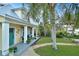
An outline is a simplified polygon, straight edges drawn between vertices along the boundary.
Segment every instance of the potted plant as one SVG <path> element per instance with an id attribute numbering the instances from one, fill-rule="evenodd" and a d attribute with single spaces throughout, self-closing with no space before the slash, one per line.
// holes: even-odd
<path id="1" fill-rule="evenodd" d="M 27 43 L 28 45 L 30 43 L 31 39 L 32 38 L 28 38 Z"/>
<path id="2" fill-rule="evenodd" d="M 9 49 L 9 55 L 12 56 L 14 55 L 13 48 L 14 47 L 10 48 Z"/>
<path id="3" fill-rule="evenodd" d="M 17 47 L 15 46 L 13 50 L 14 54 L 17 50 Z"/>
<path id="4" fill-rule="evenodd" d="M 17 47 L 15 46 L 16 47 L 9 48 L 9 55 L 12 56 L 13 56 L 16 51 L 17 51 Z"/>

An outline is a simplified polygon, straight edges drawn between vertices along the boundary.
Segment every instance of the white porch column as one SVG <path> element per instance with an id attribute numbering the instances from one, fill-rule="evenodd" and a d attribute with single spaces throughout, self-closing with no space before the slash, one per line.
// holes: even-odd
<path id="1" fill-rule="evenodd" d="M 9 53 L 9 49 L 8 51 L 9 47 L 9 23 L 7 23 L 3 22 L 2 25 L 2 55 L 7 55 Z"/>
<path id="2" fill-rule="evenodd" d="M 34 37 L 34 28 L 32 28 L 32 37 Z"/>
<path id="3" fill-rule="evenodd" d="M 24 43 L 26 43 L 27 39 L 27 26 L 24 26 Z"/>

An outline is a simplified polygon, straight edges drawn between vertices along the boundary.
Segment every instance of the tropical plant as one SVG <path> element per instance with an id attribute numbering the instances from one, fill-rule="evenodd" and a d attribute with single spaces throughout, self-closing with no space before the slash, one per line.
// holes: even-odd
<path id="1" fill-rule="evenodd" d="M 56 40 L 56 22 L 57 18 L 56 9 L 55 9 L 57 5 L 57 4 L 50 3 L 40 4 L 42 3 L 38 4 L 40 3 L 36 4 L 38 3 L 33 3 L 28 5 L 29 7 L 29 11 L 27 13 L 28 18 L 31 18 L 35 21 L 40 21 L 41 18 L 43 20 L 44 30 L 45 34 L 47 30 L 48 31 L 47 27 L 48 28 L 51 29 L 51 37 L 53 41 L 53 44 L 52 45 L 54 49 L 57 49 Z M 79 8 L 78 4 L 74 4 L 70 3 L 71 4 L 59 4 L 60 5 L 62 10 L 61 10 L 63 14 L 62 17 L 62 23 L 67 25 L 71 25 L 73 28 L 73 32 L 75 27 L 77 28 L 79 23 L 77 22 L 79 22 L 78 17 L 79 19 L 78 15 L 79 17 Z M 47 24 L 48 20 L 50 20 L 50 24 L 52 25 L 48 25 L 48 22 Z M 41 16 L 41 17 L 40 18 L 40 16 Z M 74 25 L 74 26 L 73 27 L 73 25 Z"/>
<path id="2" fill-rule="evenodd" d="M 41 20 L 39 19 L 38 19 L 41 14 L 41 18 L 43 18 L 44 26 L 46 25 L 47 27 L 46 23 L 49 19 L 50 21 L 51 26 L 52 24 L 51 31 L 51 37 L 53 41 L 53 45 L 52 43 L 54 49 L 57 49 L 56 40 L 56 28 L 55 19 L 56 21 L 55 14 L 55 8 L 56 4 L 50 3 L 41 4 L 31 3 L 33 4 L 29 4 L 30 9 L 29 10 L 28 14 L 32 19 L 37 20 Z"/>
<path id="3" fill-rule="evenodd" d="M 78 7 L 79 4 L 75 3 L 77 4 L 69 3 L 71 4 L 67 4 L 61 5 L 64 7 L 62 9 L 64 10 L 62 19 L 63 19 L 64 24 L 72 26 L 73 29 L 72 32 L 73 37 L 74 35 L 75 28 L 78 28 L 79 26 L 79 19 L 78 21 L 79 17 L 79 5 Z"/>

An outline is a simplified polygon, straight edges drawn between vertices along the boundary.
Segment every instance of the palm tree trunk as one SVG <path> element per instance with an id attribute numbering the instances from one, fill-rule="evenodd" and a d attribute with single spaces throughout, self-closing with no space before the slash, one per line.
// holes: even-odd
<path id="1" fill-rule="evenodd" d="M 47 34 L 46 31 L 45 24 L 43 24 L 44 30 L 44 36 L 48 35 Z"/>
<path id="2" fill-rule="evenodd" d="M 52 46 L 56 51 L 57 49 L 56 38 L 56 25 L 54 23 L 54 27 L 53 25 L 51 31 L 51 36 L 53 43 L 52 42 Z"/>

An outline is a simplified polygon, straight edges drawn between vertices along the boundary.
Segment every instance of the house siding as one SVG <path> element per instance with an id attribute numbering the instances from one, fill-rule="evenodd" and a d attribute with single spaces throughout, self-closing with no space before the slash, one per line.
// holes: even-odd
<path id="1" fill-rule="evenodd" d="M 18 43 L 22 41 L 21 34 L 21 26 L 17 25 L 16 26 L 16 43 Z"/>
<path id="2" fill-rule="evenodd" d="M 16 44 L 22 41 L 21 34 L 21 26 L 16 24 L 10 24 L 10 29 L 11 27 L 15 28 L 15 37 L 16 35 L 15 39 L 16 43 L 14 44 Z"/>
<path id="3" fill-rule="evenodd" d="M 19 16 L 17 17 L 22 18 L 22 11 L 18 9 L 18 10 L 15 11 L 15 13 Z"/>
<path id="4" fill-rule="evenodd" d="M 4 18 L 1 16 L 0 17 L 0 22 L 2 22 Z"/>

